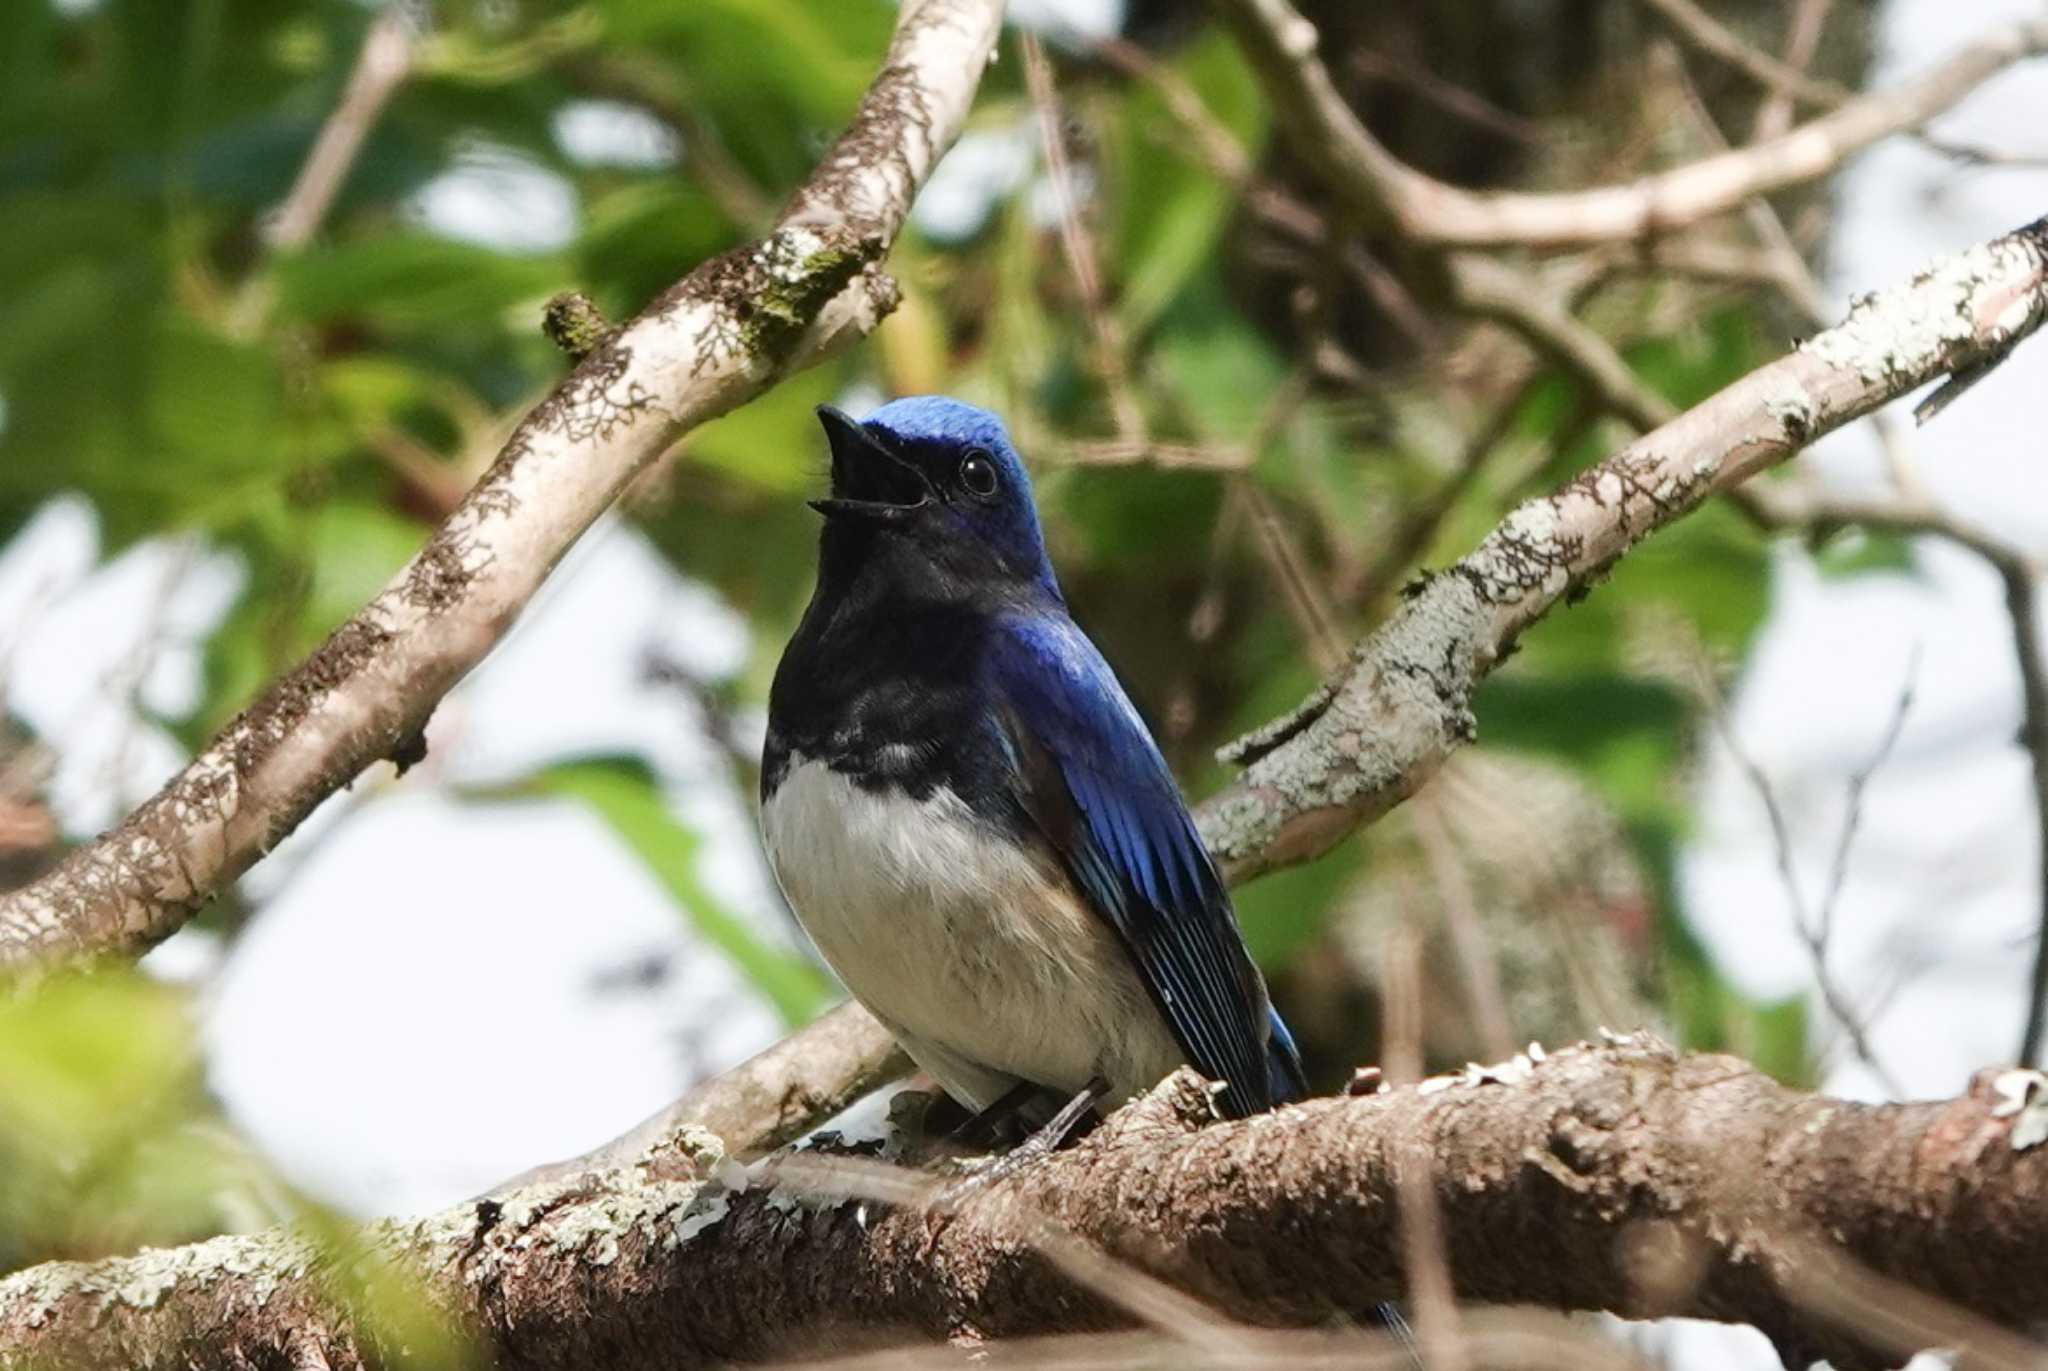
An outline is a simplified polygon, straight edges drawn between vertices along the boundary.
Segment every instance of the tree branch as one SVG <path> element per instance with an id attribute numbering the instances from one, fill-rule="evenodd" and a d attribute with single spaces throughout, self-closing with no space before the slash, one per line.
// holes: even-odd
<path id="1" fill-rule="evenodd" d="M 1550 250 L 1664 234 L 1740 206 L 1748 198 L 1825 175 L 1862 148 L 1939 115 L 2004 67 L 2048 48 L 2048 16 L 2038 16 L 1991 32 L 1909 84 L 1852 100 L 1784 135 L 1624 184 L 1563 193 L 1475 192 L 1448 185 L 1401 162 L 1371 135 L 1346 105 L 1316 53 L 1316 29 L 1284 0 L 1221 0 L 1223 9 L 1295 146 L 1365 222 L 1384 225 L 1416 245 L 1507 246 Z"/>
<path id="2" fill-rule="evenodd" d="M 1637 541 L 1705 500 L 1775 464 L 1827 433 L 1922 385 L 2004 354 L 2048 317 L 2048 219 L 1937 263 L 1903 286 L 1862 299 L 1846 320 L 1645 435 L 1555 493 L 1519 506 L 1473 553 L 1420 587 L 1389 622 L 1354 648 L 1351 665 L 1294 713 L 1225 748 L 1225 758 L 1250 764 L 1245 776 L 1203 806 L 1198 817 L 1209 843 L 1236 878 L 1317 855 L 1361 822 L 1384 812 L 1419 786 L 1475 729 L 1468 701 L 1476 683 L 1510 651 L 1517 636 L 1561 599 L 1584 592 Z"/>
<path id="3" fill-rule="evenodd" d="M 364 143 L 387 102 L 405 78 L 412 62 L 412 21 L 402 0 L 390 0 L 372 21 L 338 104 L 323 124 L 284 201 L 262 229 L 263 241 L 272 251 L 289 254 L 305 246 L 320 225 L 345 182 Z"/>
<path id="4" fill-rule="evenodd" d="M 1642 0 L 1645 5 L 1656 12 L 1693 46 L 1735 69 L 1774 94 L 1824 108 L 1832 108 L 1852 98 L 1850 92 L 1835 83 L 1815 79 L 1796 66 L 1790 65 L 1748 44 L 1691 0 Z"/>
<path id="5" fill-rule="evenodd" d="M 432 708 L 496 643 L 564 552 L 652 459 L 689 428 L 734 408 L 786 375 L 870 330 L 894 304 L 894 286 L 878 269 L 921 181 L 958 132 L 997 35 L 1001 0 L 918 0 L 904 8 L 884 66 L 843 135 L 764 240 L 702 264 L 587 358 L 519 425 L 489 471 L 390 585 L 225 729 L 177 778 L 114 830 L 75 852 L 45 878 L 0 900 L 0 976 L 111 953 L 137 953 L 166 936 L 374 760 L 416 750 Z"/>
<path id="6" fill-rule="evenodd" d="M 1789 1357 L 1863 1367 L 1921 1337 L 1977 1337 L 1999 1353 L 2025 1344 L 1989 1325 L 2019 1325 L 2048 1304 L 2048 1150 L 2035 1141 L 2047 1080 L 2030 1071 L 1981 1076 L 1961 1099 L 1869 1106 L 1791 1092 L 1730 1057 L 1680 1055 L 1632 1038 L 1360 1098 L 1322 1099 L 1242 1122 L 1210 1123 L 1207 1089 L 1184 1071 L 1077 1144 L 972 1192 L 936 1227 L 919 1211 L 931 1179 L 804 1153 L 773 1174 L 723 1163 L 713 1140 L 695 1135 L 690 1179 L 653 1179 L 630 1167 L 367 1229 L 344 1253 L 281 1230 L 87 1265 L 51 1263 L 0 1281 L 0 1364 L 268 1364 L 359 1365 L 376 1326 L 334 1272 L 374 1270 L 423 1280 L 434 1319 L 477 1340 L 500 1366 L 688 1367 L 900 1335 L 1003 1337 L 1128 1325 L 1131 1302 L 1073 1279 L 1122 1262 L 1245 1322 L 1305 1324 L 1363 1315 L 1406 1290 L 1398 1254 L 1398 1154 L 1406 1139 L 1435 1159 L 1432 1188 L 1451 1280 L 1463 1300 L 1735 1320 L 1761 1327 Z M 1930 1333 L 1844 1313 L 1841 1282 L 1899 1280 L 1977 1317 L 1979 1333 Z M 908 1203 L 833 1198 L 865 1191 Z"/>

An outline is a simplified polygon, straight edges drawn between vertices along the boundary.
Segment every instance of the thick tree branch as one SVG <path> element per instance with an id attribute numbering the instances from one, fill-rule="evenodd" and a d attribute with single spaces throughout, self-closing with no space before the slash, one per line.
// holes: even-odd
<path id="1" fill-rule="evenodd" d="M 386 589 L 225 729 L 178 777 L 116 829 L 76 852 L 45 878 L 0 900 L 0 975 L 109 953 L 136 952 L 160 940 L 300 823 L 319 803 L 379 758 L 414 754 L 433 706 L 495 645 L 559 558 L 645 466 L 687 429 L 736 407 L 785 375 L 870 330 L 893 305 L 893 286 L 878 268 L 921 181 L 958 132 L 997 35 L 1001 0 L 917 0 L 904 8 L 884 66 L 846 131 L 764 240 L 703 264 L 582 362 L 518 427 L 487 474 Z"/>
<path id="2" fill-rule="evenodd" d="M 582 1156 L 533 1169 L 491 1191 L 495 1197 L 542 1180 L 559 1180 L 593 1171 L 638 1164 L 664 1174 L 680 1164 L 688 1175 L 685 1140 L 702 1131 L 716 1135 L 732 1157 L 752 1157 L 790 1142 L 819 1121 L 839 1113 L 867 1093 L 911 1072 L 913 1064 L 885 1027 L 856 1003 L 846 1002 L 729 1071 L 703 1082 L 623 1135 Z"/>
<path id="3" fill-rule="evenodd" d="M 1475 729 L 1468 702 L 1475 684 L 1510 651 L 1517 636 L 1561 600 L 1585 592 L 1633 543 L 1723 491 L 1776 464 L 1818 438 L 1923 384 L 2002 358 L 2048 316 L 2048 220 L 1937 263 L 1903 286 L 1861 300 L 1846 320 L 1638 439 L 1556 493 L 1521 505 L 1469 556 L 1420 585 L 1391 620 L 1355 648 L 1348 668 L 1295 712 L 1226 748 L 1226 758 L 1249 763 L 1246 775 L 1201 807 L 1203 835 L 1236 878 L 1311 857 L 1415 790 Z"/>
<path id="4" fill-rule="evenodd" d="M 899 1335 L 1001 1337 L 1126 1325 L 1132 1301 L 1070 1276 L 1107 1267 L 1071 1254 L 1105 1253 L 1248 1323 L 1304 1323 L 1362 1316 L 1407 1288 L 1398 1257 L 1398 1155 L 1411 1144 L 1431 1155 L 1446 1261 L 1461 1299 L 1744 1321 L 1764 1329 L 1787 1354 L 1865 1366 L 1911 1337 L 1873 1320 L 1842 1321 L 1837 1278 L 1900 1280 L 1993 1324 L 2018 1325 L 2048 1307 L 2048 1148 L 2035 1144 L 2044 1079 L 2027 1071 L 1983 1077 L 1959 1100 L 1868 1106 L 1791 1092 L 1730 1057 L 1680 1057 L 1649 1041 L 1627 1039 L 1367 1097 L 1318 1100 L 1245 1122 L 1208 1124 L 1208 1092 L 1184 1072 L 1075 1146 L 971 1193 L 941 1227 L 910 1207 L 821 1197 L 817 1188 L 914 1197 L 926 1182 L 802 1155 L 778 1175 L 724 1164 L 712 1139 L 696 1135 L 693 1179 L 653 1179 L 630 1167 L 370 1229 L 346 1253 L 279 1231 L 86 1265 L 52 1263 L 0 1281 L 0 1365 L 71 1358 L 141 1367 L 199 1364 L 357 1366 L 374 1331 L 353 1296 L 371 1270 L 423 1280 L 433 1314 L 508 1366 L 685 1367 Z"/>
<path id="5" fill-rule="evenodd" d="M 1294 145 L 1366 222 L 1384 225 L 1412 243 L 1439 246 L 1510 246 L 1546 250 L 1649 237 L 1681 228 L 1735 208 L 1754 196 L 1822 177 L 1867 145 L 1920 124 L 1949 108 L 1997 72 L 2048 47 L 2048 14 L 1992 31 L 1917 79 L 1896 89 L 1862 96 L 1776 138 L 1619 185 L 1563 193 L 1475 192 L 1448 185 L 1401 162 L 1371 135 L 1346 105 L 1316 53 L 1316 29 L 1284 0 L 1221 0 L 1222 11 L 1237 34 Z"/>

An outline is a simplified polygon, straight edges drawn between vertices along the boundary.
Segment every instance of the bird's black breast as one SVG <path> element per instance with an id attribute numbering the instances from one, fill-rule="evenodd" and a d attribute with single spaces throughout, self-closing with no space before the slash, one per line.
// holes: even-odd
<path id="1" fill-rule="evenodd" d="M 992 623 L 984 608 L 967 601 L 913 603 L 821 590 L 778 666 L 770 696 L 770 718 L 761 779 L 763 800 L 775 792 L 794 757 L 820 761 L 867 791 L 901 792 L 921 800 L 945 786 L 987 818 L 1007 817 L 1014 805 L 1003 786 L 1003 752 L 982 693 L 980 665 Z"/>

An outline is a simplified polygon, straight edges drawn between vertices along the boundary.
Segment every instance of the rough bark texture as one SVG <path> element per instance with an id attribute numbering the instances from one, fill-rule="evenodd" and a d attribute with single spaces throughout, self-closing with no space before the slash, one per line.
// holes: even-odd
<path id="1" fill-rule="evenodd" d="M 1211 1123 L 1204 1085 L 1184 1072 L 1071 1148 L 968 1194 L 946 1223 L 877 1202 L 797 1195 L 726 1161 L 709 1135 L 688 1131 L 673 1142 L 701 1179 L 656 1179 L 636 1165 L 528 1188 L 416 1222 L 379 1224 L 343 1250 L 277 1231 L 87 1265 L 51 1264 L 0 1281 L 0 1364 L 213 1365 L 360 1364 L 383 1353 L 364 1313 L 400 1273 L 418 1277 L 429 1294 L 427 1324 L 461 1332 L 503 1367 L 684 1367 L 897 1338 L 999 1337 L 1124 1325 L 1113 1290 L 1080 1288 L 1044 1257 L 1047 1224 L 1251 1324 L 1303 1324 L 1368 1313 L 1406 1288 L 1398 1263 L 1396 1156 L 1428 1155 L 1452 1281 L 1466 1300 L 1738 1320 L 1759 1326 L 1793 1357 L 1827 1356 L 1843 1367 L 1875 1363 L 1868 1329 L 1808 1313 L 1830 1253 L 2005 1325 L 2048 1310 L 2048 1147 L 2039 1146 L 2042 1078 L 2029 1073 L 1982 1079 L 1957 1100 L 1872 1107 L 1788 1091 L 1731 1057 L 1680 1055 L 1633 1038 L 1367 1097 L 1318 1100 L 1241 1122 Z"/>
<path id="2" fill-rule="evenodd" d="M 1414 792 L 1451 752 L 1477 735 L 1470 694 L 1528 627 L 1559 603 L 1587 592 L 1638 541 L 1722 492 L 1787 459 L 1818 438 L 1929 382 L 1996 364 L 2048 317 L 2048 219 L 1929 266 L 1910 281 L 1861 299 L 1847 319 L 1633 442 L 1561 488 L 1515 509 L 1471 554 L 1415 586 L 1396 615 L 1355 647 L 1343 672 L 1294 712 L 1225 749 L 1226 759 L 1248 764 L 1244 775 L 1197 810 L 1203 835 L 1235 881 L 1310 858 Z"/>
<path id="3" fill-rule="evenodd" d="M 884 66 L 846 131 L 764 240 L 704 263 L 582 359 L 551 395 L 522 421 L 489 471 L 390 585 L 218 735 L 186 769 L 128 819 L 31 885 L 0 898 L 0 977 L 111 953 L 136 953 L 159 941 L 299 824 L 314 807 L 380 758 L 415 758 L 432 708 L 497 642 L 561 556 L 645 466 L 687 429 L 736 407 L 787 373 L 870 331 L 894 305 L 894 285 L 877 269 L 925 176 L 958 132 L 996 38 L 1002 0 L 917 0 L 904 8 Z"/>

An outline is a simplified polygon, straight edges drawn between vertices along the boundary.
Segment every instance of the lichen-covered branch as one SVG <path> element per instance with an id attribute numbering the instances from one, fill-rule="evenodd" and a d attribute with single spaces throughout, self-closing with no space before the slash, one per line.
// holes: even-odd
<path id="1" fill-rule="evenodd" d="M 1295 147 L 1365 222 L 1385 225 L 1412 244 L 1451 247 L 1509 246 L 1548 250 L 1654 237 L 1736 208 L 1752 197 L 1828 175 L 1855 153 L 1883 138 L 1917 127 L 1953 105 L 2003 68 L 2048 49 L 2048 16 L 2036 15 L 1990 32 L 1908 84 L 1858 97 L 1776 137 L 1622 184 L 1557 193 L 1471 191 L 1441 182 L 1399 161 L 1351 112 L 1316 54 L 1317 30 L 1284 0 L 1221 0 L 1221 5 Z"/>
<path id="2" fill-rule="evenodd" d="M 232 723 L 178 776 L 132 816 L 35 883 L 0 900 L 0 976 L 108 953 L 138 952 L 161 939 L 301 822 L 312 809 L 378 759 L 415 757 L 432 708 L 499 640 L 560 557 L 647 464 L 687 429 L 736 407 L 791 371 L 871 329 L 893 305 L 893 285 L 878 269 L 919 184 L 958 132 L 998 32 L 1001 0 L 917 0 L 904 6 L 884 66 L 840 139 L 763 240 L 701 265 L 588 355 L 518 427 L 488 472 L 390 585 Z"/>
<path id="3" fill-rule="evenodd" d="M 0 1281 L 0 1363 L 357 1366 L 365 1354 L 364 1271 L 422 1281 L 432 1322 L 471 1339 L 499 1366 L 688 1367 L 900 1337 L 999 1337 L 1122 1326 L 1131 1317 L 1114 1290 L 1074 1284 L 1073 1242 L 1183 1289 L 1226 1317 L 1257 1324 L 1324 1324 L 1400 1297 L 1396 1157 L 1411 1144 L 1430 1154 L 1449 1274 L 1462 1300 L 1736 1320 L 1760 1327 L 1795 1360 L 1824 1355 L 1847 1368 L 1902 1349 L 1880 1320 L 1841 1322 L 1829 1272 L 1902 1280 L 1988 1325 L 2020 1325 L 2048 1306 L 2048 1080 L 2028 1071 L 1984 1076 L 1960 1099 L 1904 1105 L 1860 1105 L 1789 1091 L 1730 1057 L 1683 1056 L 1636 1038 L 1358 1098 L 1322 1099 L 1242 1122 L 1211 1124 L 1204 1086 L 1184 1072 L 1077 1144 L 968 1194 L 943 1225 L 915 1210 L 820 1195 L 814 1163 L 808 1198 L 722 1160 L 714 1140 L 696 1134 L 683 1179 L 654 1178 L 637 1165 L 531 1187 L 415 1222 L 380 1224 L 336 1247 L 278 1231 L 91 1264 L 48 1264 Z M 922 1188 L 849 1170 L 840 1193 Z"/>
<path id="4" fill-rule="evenodd" d="M 659 1168 L 687 1152 L 687 1140 L 701 1131 L 717 1135 L 733 1157 L 749 1157 L 788 1143 L 823 1119 L 838 1114 L 866 1094 L 909 1073 L 914 1065 L 883 1025 L 856 1002 L 848 1001 L 730 1070 L 706 1080 L 623 1135 L 582 1156 L 533 1169 L 492 1191 L 495 1196 L 542 1179 L 558 1179 L 633 1163 Z"/>
<path id="5" fill-rule="evenodd" d="M 1470 693 L 1528 627 L 1559 602 L 1589 589 L 1636 542 L 1721 492 L 1782 461 L 1823 435 L 1929 382 L 1995 364 L 2048 317 L 2048 219 L 1934 264 L 1907 283 L 1861 299 L 1845 321 L 1644 435 L 1556 492 L 1521 505 L 1469 556 L 1420 583 L 1389 622 L 1357 645 L 1344 671 L 1292 714 L 1231 745 L 1225 756 L 1248 764 L 1245 774 L 1199 810 L 1203 835 L 1236 879 L 1313 856 L 1417 789 L 1475 730 Z"/>

